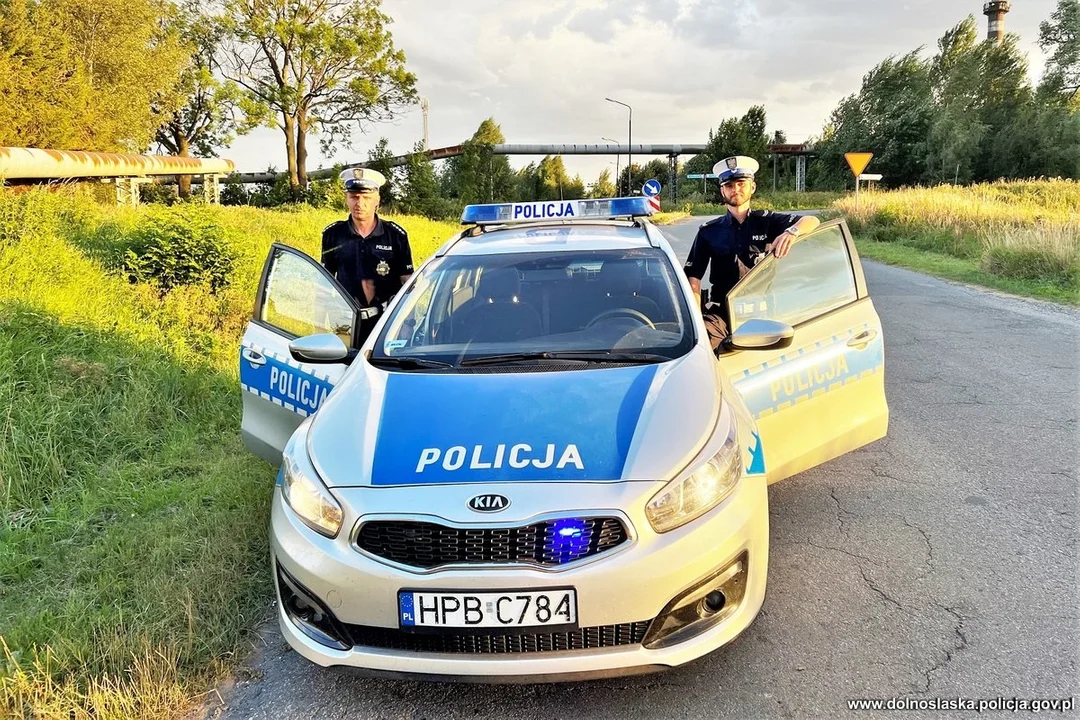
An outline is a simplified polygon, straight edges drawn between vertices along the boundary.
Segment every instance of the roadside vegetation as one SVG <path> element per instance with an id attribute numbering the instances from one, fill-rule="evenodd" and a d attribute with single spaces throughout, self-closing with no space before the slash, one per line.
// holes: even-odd
<path id="1" fill-rule="evenodd" d="M 272 594 L 266 533 L 273 469 L 244 451 L 239 438 L 238 344 L 268 246 L 276 240 L 316 253 L 321 229 L 341 214 L 308 208 L 276 211 L 202 206 L 103 208 L 86 199 L 36 192 L 19 195 L 0 193 L 0 429 L 0 718 L 102 718 L 169 717 L 203 693 L 246 645 L 248 634 L 266 614 Z M 417 259 L 428 256 L 457 226 L 410 217 L 395 217 L 410 233 Z"/>
<path id="2" fill-rule="evenodd" d="M 1001 182 L 964 187 L 944 186 L 934 188 L 862 193 L 857 207 L 853 195 L 834 202 L 833 208 L 846 218 L 856 237 L 860 252 L 867 256 L 960 281 L 978 284 L 1005 291 L 1080 305 L 1080 182 L 1063 180 Z"/>

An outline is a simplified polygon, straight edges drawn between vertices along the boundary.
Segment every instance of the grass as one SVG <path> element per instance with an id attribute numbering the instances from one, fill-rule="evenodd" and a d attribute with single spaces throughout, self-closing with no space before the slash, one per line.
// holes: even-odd
<path id="1" fill-rule="evenodd" d="M 823 209 L 830 207 L 838 200 L 843 197 L 843 193 L 831 192 L 779 192 L 759 191 L 754 197 L 752 205 L 755 209 L 764 209 L 780 211 Z M 679 202 L 679 207 L 693 215 L 721 215 L 727 213 L 727 207 L 720 202 L 706 201 L 702 194 L 696 193 L 683 202 Z M 716 193 L 712 190 L 709 197 L 715 199 Z"/>
<path id="2" fill-rule="evenodd" d="M 1053 179 L 1049 181 L 1003 182 L 966 187 L 945 187 L 864 193 L 856 206 L 854 197 L 845 197 L 833 205 L 844 216 L 869 256 L 950 278 L 1020 294 L 1077 304 L 1080 296 L 1080 182 Z"/>
<path id="3" fill-rule="evenodd" d="M 161 208 L 105 209 L 87 201 L 37 192 L 18 196 L 0 194 L 0 494 L 0 716 L 97 718 L 170 717 L 214 684 L 266 612 L 271 596 L 266 531 L 274 471 L 245 452 L 240 441 L 236 351 L 266 251 L 274 239 L 314 254 L 321 229 L 340 214 L 310 209 L 280 212 L 241 208 L 186 207 L 223 231 L 238 258 L 229 287 L 214 295 L 207 287 L 183 286 L 164 294 L 146 283 L 132 284 L 111 269 L 134 228 Z M 410 233 L 416 259 L 421 261 L 458 228 L 417 218 L 396 218 Z"/>

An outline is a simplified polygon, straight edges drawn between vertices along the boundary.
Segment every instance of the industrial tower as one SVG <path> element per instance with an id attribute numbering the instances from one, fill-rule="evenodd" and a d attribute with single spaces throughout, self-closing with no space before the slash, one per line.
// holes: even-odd
<path id="1" fill-rule="evenodd" d="M 1011 4 L 1006 0 L 991 0 L 983 5 L 983 14 L 988 17 L 988 32 L 987 39 L 1000 44 L 1003 40 L 1005 33 L 1005 16 L 1011 8 Z"/>

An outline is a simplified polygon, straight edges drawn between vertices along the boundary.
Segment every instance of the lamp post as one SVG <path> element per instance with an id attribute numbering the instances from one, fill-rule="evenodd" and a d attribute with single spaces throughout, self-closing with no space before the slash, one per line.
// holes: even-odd
<path id="1" fill-rule="evenodd" d="M 616 156 L 616 177 L 615 181 L 616 185 L 616 195 L 618 195 L 618 189 L 620 181 L 619 172 L 619 163 L 620 155 L 617 151 Z M 618 144 L 618 141 L 602 136 L 603 140 L 613 143 Z"/>
<path id="2" fill-rule="evenodd" d="M 627 195 L 631 195 L 632 171 L 632 107 L 625 103 L 609 98 L 605 98 L 605 100 L 621 105 L 627 108 L 629 112 L 628 127 L 628 174 Z"/>

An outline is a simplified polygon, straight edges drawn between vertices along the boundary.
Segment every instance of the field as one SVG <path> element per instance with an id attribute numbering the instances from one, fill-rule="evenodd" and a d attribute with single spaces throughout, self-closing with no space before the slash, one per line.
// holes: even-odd
<path id="1" fill-rule="evenodd" d="M 847 196 L 834 203 L 831 208 L 846 217 L 859 242 L 859 250 L 867 256 L 948 277 L 1001 290 L 1075 304 L 1080 302 L 1080 182 L 1056 180 L 1024 182 L 1003 182 L 966 187 L 945 187 L 862 193 L 857 207 L 854 196 Z"/>
<path id="2" fill-rule="evenodd" d="M 0 717 L 115 718 L 166 717 L 205 691 L 244 645 L 247 634 L 266 614 L 271 597 L 266 530 L 273 469 L 245 453 L 239 441 L 238 337 L 249 314 L 266 249 L 276 240 L 316 253 L 321 229 L 341 214 L 314 210 L 290 212 L 215 207 L 104 209 L 86 200 L 39 193 L 0 195 L 0 431 Z M 173 243 L 212 239 L 220 243 L 200 246 L 231 253 L 230 283 L 213 294 L 207 285 L 177 285 L 166 292 L 150 281 L 131 284 L 122 270 L 126 249 L 145 240 L 145 228 L 172 229 Z M 410 233 L 417 260 L 428 255 L 457 228 L 416 218 L 396 218 Z"/>

